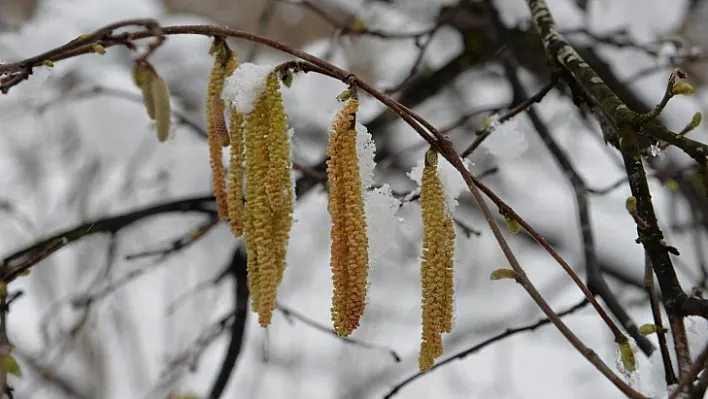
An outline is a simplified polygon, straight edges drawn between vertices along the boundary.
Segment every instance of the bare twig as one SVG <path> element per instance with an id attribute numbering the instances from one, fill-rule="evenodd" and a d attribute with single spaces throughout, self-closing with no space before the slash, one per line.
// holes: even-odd
<path id="1" fill-rule="evenodd" d="M 522 332 L 533 331 L 540 327 L 551 323 L 550 319 L 544 318 L 535 323 L 523 327 L 511 328 L 507 329 L 503 332 L 479 343 L 470 348 L 449 357 L 444 360 L 439 362 L 434 365 L 429 372 L 444 366 L 456 360 L 460 360 L 494 343 Z M 419 372 L 397 384 L 383 398 L 388 399 L 394 396 L 403 388 L 414 381 L 428 373 Z M 577 304 L 565 310 L 557 313 L 560 318 L 575 312 L 589 304 L 588 299 L 583 299 Z"/>

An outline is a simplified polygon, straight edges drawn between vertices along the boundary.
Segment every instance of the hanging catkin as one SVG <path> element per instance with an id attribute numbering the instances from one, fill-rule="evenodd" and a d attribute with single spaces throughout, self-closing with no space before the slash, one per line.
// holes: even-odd
<path id="1" fill-rule="evenodd" d="M 451 331 L 453 314 L 453 276 L 455 231 L 452 216 L 446 206 L 444 190 L 438 174 L 438 165 L 437 152 L 431 148 L 426 153 L 422 179 L 421 197 L 423 229 L 423 251 L 421 269 L 422 293 L 422 332 L 419 362 L 420 371 L 426 371 L 431 368 L 436 358 L 443 354 L 443 349 L 441 333 Z"/>
<path id="2" fill-rule="evenodd" d="M 331 266 L 333 286 L 333 293 L 331 313 L 334 329 L 340 336 L 349 336 L 359 325 L 360 319 L 365 309 L 369 260 L 365 213 L 356 142 L 357 133 L 354 128 L 355 115 L 358 109 L 358 100 L 352 97 L 338 115 L 331 129 L 327 153 L 330 158 L 327 162 L 327 174 L 329 182 L 329 199 L 328 208 L 332 222 L 331 229 Z"/>

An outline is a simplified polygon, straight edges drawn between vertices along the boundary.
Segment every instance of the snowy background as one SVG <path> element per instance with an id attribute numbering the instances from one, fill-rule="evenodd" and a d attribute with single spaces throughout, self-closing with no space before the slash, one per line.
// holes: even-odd
<path id="1" fill-rule="evenodd" d="M 203 215 L 160 216 L 131 226 L 115 236 L 95 235 L 54 254 L 10 287 L 26 294 L 12 306 L 8 331 L 26 375 L 12 381 L 17 399 L 73 397 L 41 376 L 41 370 L 72 384 L 84 398 L 161 398 L 172 392 L 206 396 L 228 343 L 223 333 L 190 366 L 175 368 L 172 360 L 193 350 L 208 328 L 231 311 L 232 280 L 190 293 L 199 284 L 214 279 L 224 268 L 239 243 L 222 224 L 196 244 L 163 260 L 125 260 L 125 255 L 161 246 L 203 222 Z M 5 256 L 48 235 L 87 221 L 167 200 L 210 194 L 211 181 L 206 142 L 188 126 L 176 125 L 168 142 L 159 146 L 141 103 L 111 95 L 85 95 L 96 87 L 138 95 L 131 79 L 131 55 L 123 48 L 111 48 L 106 55 L 86 55 L 43 68 L 0 100 L 0 252 Z M 383 254 L 370 274 L 369 305 L 354 339 L 382 347 L 354 346 L 276 311 L 271 327 L 264 331 L 250 314 L 243 349 L 224 398 L 380 398 L 401 380 L 417 372 L 420 325 L 420 208 L 414 203 L 401 207 L 400 221 L 377 238 Z M 512 337 L 432 372 L 397 393 L 399 398 L 622 398 L 621 394 L 572 348 L 551 325 Z M 583 262 L 573 191 L 523 114 L 491 136 L 470 159 L 473 174 L 498 166 L 499 172 L 484 180 L 554 245 L 572 266 Z M 454 331 L 444 337 L 445 358 L 500 332 L 538 320 L 542 315 L 524 291 L 511 281 L 490 282 L 488 273 L 507 264 L 469 194 L 462 194 L 456 216 L 483 234 L 469 237 L 458 232 Z M 40 0 L 29 20 L 2 20 L 5 31 L 0 34 L 0 60 L 8 62 L 33 56 L 114 21 L 129 18 L 155 17 L 164 25 L 214 23 L 207 15 L 171 12 L 158 0 Z M 325 326 L 330 325 L 329 219 L 326 193 L 318 186 L 297 201 L 286 272 L 278 293 L 279 302 Z M 639 325 L 651 321 L 651 312 L 640 287 L 645 259 L 632 220 L 623 206 L 630 190 L 623 185 L 604 196 L 590 196 L 592 224 L 599 263 L 626 282 L 610 278 L 611 286 Z M 571 0 L 550 0 L 550 6 L 561 29 L 586 28 L 599 35 L 624 27 L 635 42 L 646 43 L 670 36 L 685 24 L 688 1 L 634 0 L 592 0 L 586 14 Z M 328 34 L 292 39 L 306 50 L 358 74 L 379 88 L 390 87 L 406 76 L 417 53 L 413 41 L 361 37 L 332 41 Z M 554 90 L 537 108 L 590 187 L 605 188 L 624 176 L 617 152 L 603 145 L 566 98 Z M 294 161 L 314 165 L 323 157 L 329 122 L 339 106 L 335 98 L 345 85 L 320 76 L 299 76 L 283 94 L 294 131 Z M 150 59 L 169 83 L 175 107 L 203 126 L 202 111 L 210 61 L 208 37 L 173 36 Z M 512 95 L 499 66 L 492 62 L 470 69 L 445 90 L 416 109 L 437 126 L 447 126 L 468 110 L 507 105 Z M 676 264 L 683 286 L 689 290 L 701 280 L 694 229 L 673 228 L 693 220 L 685 201 L 652 179 L 653 199 L 668 242 L 682 252 Z M 373 28 L 393 32 L 418 32 L 430 26 L 444 0 L 403 0 L 388 2 L 353 0 L 341 7 Z M 582 295 L 550 257 L 524 235 L 510 236 L 512 246 L 532 280 L 556 310 L 578 303 Z M 403 151 L 396 170 L 377 170 L 376 180 L 403 192 L 416 186 L 404 175 L 424 156 L 419 137 L 401 122 L 386 127 L 388 151 Z M 618 354 L 610 333 L 590 307 L 565 318 L 569 326 L 613 368 Z M 597 45 L 618 76 L 624 79 L 643 69 L 666 62 L 666 54 L 654 59 L 639 51 Z M 640 369 L 631 382 L 648 396 L 662 397 L 666 390 L 658 356 L 648 359 L 638 352 Z M 460 36 L 443 27 L 427 52 L 424 65 L 435 70 L 464 49 Z M 673 100 L 663 115 L 668 126 L 678 131 L 696 111 L 705 110 L 708 92 L 699 88 L 696 97 Z M 649 105 L 660 99 L 671 67 L 665 67 L 631 85 Z M 88 313 L 71 306 L 71 300 L 138 271 L 145 272 L 92 305 Z M 296 30 L 314 18 L 297 7 L 279 8 L 274 25 Z M 524 23 L 529 15 L 523 0 L 496 1 L 508 24 Z M 694 355 L 705 345 L 708 326 L 703 319 L 688 319 L 687 324 Z M 364 97 L 359 119 L 364 124 L 380 113 L 383 107 Z M 463 149 L 481 119 L 450 134 Z M 259 50 L 254 62 L 274 64 L 288 58 L 281 54 Z M 545 84 L 527 72 L 521 76 L 531 91 Z M 257 18 L 263 3 L 237 1 Z M 672 149 L 662 156 L 680 164 L 689 161 Z M 700 126 L 691 136 L 706 143 L 706 129 Z M 234 43 L 243 58 L 252 48 L 244 42 Z M 81 322 L 81 327 L 67 343 L 67 331 Z M 396 364 L 388 350 L 401 354 L 402 361 Z M 235 19 L 235 27 L 255 24 Z M 700 39 L 700 29 L 693 28 L 694 41 Z"/>

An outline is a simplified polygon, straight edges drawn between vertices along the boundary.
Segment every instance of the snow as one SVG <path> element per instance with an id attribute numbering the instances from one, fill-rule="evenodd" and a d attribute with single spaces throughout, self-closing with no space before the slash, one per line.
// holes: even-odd
<path id="1" fill-rule="evenodd" d="M 467 186 L 459 171 L 443 157 L 438 154 L 438 175 L 443 186 L 446 202 L 446 206 L 449 213 L 453 215 L 458 205 L 458 198 L 463 191 L 467 190 Z M 423 170 L 425 165 L 424 159 L 419 159 L 416 164 L 408 173 L 409 178 L 415 182 L 419 188 L 421 187 Z M 463 159 L 463 163 L 469 171 L 471 163 L 468 159 Z"/>
<path id="2" fill-rule="evenodd" d="M 227 77 L 223 87 L 222 98 L 236 107 L 241 113 L 245 115 L 251 112 L 255 102 L 263 91 L 268 77 L 273 70 L 273 66 L 245 62 L 239 65 L 231 76 Z"/>
<path id="3" fill-rule="evenodd" d="M 506 158 L 516 158 L 525 152 L 528 148 L 528 140 L 526 136 L 531 129 L 523 129 L 519 120 L 520 116 L 514 117 L 502 123 L 499 122 L 500 115 L 496 114 L 489 117 L 489 129 L 491 133 L 484 142 L 483 145 L 489 153 Z"/>

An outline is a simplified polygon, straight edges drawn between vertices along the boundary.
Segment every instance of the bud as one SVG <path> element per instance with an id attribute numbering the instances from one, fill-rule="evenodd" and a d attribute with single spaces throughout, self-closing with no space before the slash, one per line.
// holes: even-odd
<path id="1" fill-rule="evenodd" d="M 20 367 L 16 359 L 12 355 L 8 353 L 9 354 L 0 355 L 0 371 L 20 377 L 22 376 L 22 372 Z"/>
<path id="2" fill-rule="evenodd" d="M 636 360 L 634 352 L 628 340 L 627 340 L 619 344 L 620 358 L 623 365 L 626 371 L 631 372 L 636 371 Z"/>
<path id="3" fill-rule="evenodd" d="M 679 82 L 674 85 L 671 90 L 671 94 L 674 95 L 691 95 L 695 94 L 695 89 L 692 85 L 687 82 Z"/>
<path id="4" fill-rule="evenodd" d="M 633 196 L 631 196 L 626 199 L 626 201 L 625 205 L 628 212 L 633 215 L 636 214 L 637 210 L 637 198 Z"/>
<path id="5" fill-rule="evenodd" d="M 521 226 L 517 220 L 510 216 L 505 216 L 505 220 L 507 229 L 513 234 L 518 234 L 521 230 Z"/>
<path id="6" fill-rule="evenodd" d="M 337 100 L 341 102 L 347 101 L 348 100 L 352 97 L 352 93 L 350 89 L 346 89 L 348 90 L 345 90 L 336 97 Z"/>
<path id="7" fill-rule="evenodd" d="M 511 269 L 504 268 L 500 268 L 495 270 L 490 274 L 490 280 L 512 279 L 516 279 L 518 277 L 518 273 L 515 270 Z"/>
<path id="8" fill-rule="evenodd" d="M 696 112 L 692 118 L 692 119 L 688 126 L 690 129 L 694 129 L 699 126 L 702 121 L 702 113 L 700 112 Z"/>
<path id="9" fill-rule="evenodd" d="M 639 333 L 644 336 L 646 336 L 657 332 L 658 328 L 655 324 L 651 324 L 647 323 L 639 327 Z"/>
<path id="10" fill-rule="evenodd" d="M 96 43 L 95 43 L 91 45 L 90 46 L 91 51 L 98 54 L 103 55 L 106 53 L 105 47 L 103 45 Z"/>

